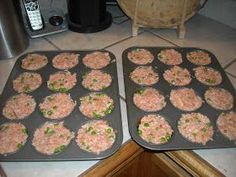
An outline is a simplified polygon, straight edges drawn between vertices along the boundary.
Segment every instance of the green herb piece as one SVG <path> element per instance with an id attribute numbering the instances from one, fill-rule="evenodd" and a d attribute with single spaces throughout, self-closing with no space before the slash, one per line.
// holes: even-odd
<path id="1" fill-rule="evenodd" d="M 138 131 L 138 135 L 142 135 L 142 132 L 139 128 Z"/>
<path id="2" fill-rule="evenodd" d="M 108 133 L 111 133 L 113 131 L 111 130 L 113 129 L 110 128 L 106 129 L 107 134 Z"/>
<path id="3" fill-rule="evenodd" d="M 91 80 L 95 83 L 96 81 L 97 83 L 97 79 L 96 79 Z"/>
<path id="4" fill-rule="evenodd" d="M 87 132 L 89 132 L 93 130 L 93 127 L 89 127 L 86 131 Z"/>
<path id="5" fill-rule="evenodd" d="M 195 138 L 197 135 L 196 133 L 192 133 L 192 134 Z"/>
<path id="6" fill-rule="evenodd" d="M 47 115 L 51 116 L 53 113 L 53 111 L 51 110 L 47 112 Z"/>
<path id="7" fill-rule="evenodd" d="M 5 131 L 10 128 L 9 127 L 8 125 L 4 125 L 6 126 L 1 126 L 1 130 L 0 128 L 1 131 Z"/>
<path id="8" fill-rule="evenodd" d="M 22 128 L 22 132 L 28 135 L 28 131 L 25 127 L 23 130 Z"/>
<path id="9" fill-rule="evenodd" d="M 30 87 L 28 85 L 23 87 L 24 92 L 26 92 L 27 93 L 31 91 Z"/>
<path id="10" fill-rule="evenodd" d="M 204 132 L 208 131 L 207 130 L 207 128 L 202 128 L 201 130 Z"/>
<path id="11" fill-rule="evenodd" d="M 50 96 L 48 97 L 47 98 L 48 101 L 52 101 L 54 99 Z"/>
<path id="12" fill-rule="evenodd" d="M 101 115 L 95 112 L 93 112 L 93 117 L 97 118 L 98 119 L 102 117 Z"/>
<path id="13" fill-rule="evenodd" d="M 61 92 L 66 92 L 68 90 L 64 87 L 62 87 L 58 89 L 60 93 Z"/>
<path id="14" fill-rule="evenodd" d="M 49 128 L 48 126 L 44 132 L 46 135 L 50 136 L 54 134 L 56 132 L 54 130 Z"/>
<path id="15" fill-rule="evenodd" d="M 106 116 L 107 115 L 111 113 L 113 111 L 114 107 L 112 103 L 111 104 L 104 112 Z"/>
<path id="16" fill-rule="evenodd" d="M 144 127 L 149 127 L 149 123 L 144 123 Z"/>
<path id="17" fill-rule="evenodd" d="M 146 90 L 142 88 L 139 89 L 135 91 L 137 92 L 134 93 L 141 94 Z"/>
<path id="18" fill-rule="evenodd" d="M 18 150 L 19 149 L 23 147 L 23 145 L 24 144 L 20 143 L 18 144 L 17 145 Z"/>
<path id="19" fill-rule="evenodd" d="M 56 148 L 55 147 L 54 154 L 57 154 L 63 151 L 66 147 L 65 145 L 62 145 L 60 146 Z"/>
<path id="20" fill-rule="evenodd" d="M 209 79 L 209 78 L 205 80 L 206 82 L 210 84 L 214 84 L 215 82 L 215 80 L 211 79 Z"/>
<path id="21" fill-rule="evenodd" d="M 41 110 L 40 108 L 40 111 L 44 117 L 46 113 L 46 110 L 42 108 Z"/>
<path id="22" fill-rule="evenodd" d="M 211 122 L 207 123 L 206 124 L 207 127 L 211 127 L 213 125 L 210 123 Z"/>
<path id="23" fill-rule="evenodd" d="M 171 136 L 168 132 L 165 136 L 160 138 L 160 142 L 163 143 L 168 142 L 171 137 Z"/>
<path id="24" fill-rule="evenodd" d="M 92 131 L 91 134 L 92 135 L 96 135 L 97 134 L 96 131 Z"/>

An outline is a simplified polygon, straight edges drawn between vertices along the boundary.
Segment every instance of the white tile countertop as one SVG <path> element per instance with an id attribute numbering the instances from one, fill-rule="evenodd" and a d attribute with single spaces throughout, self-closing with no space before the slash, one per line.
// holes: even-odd
<path id="1" fill-rule="evenodd" d="M 187 31 L 185 39 L 178 39 L 175 30 L 163 29 L 140 29 L 138 37 L 131 37 L 131 21 L 117 9 L 112 10 L 114 21 L 111 27 L 103 31 L 97 33 L 85 34 L 77 33 L 69 31 L 51 36 L 30 40 L 30 46 L 25 52 L 40 50 L 73 50 L 96 49 L 105 49 L 111 51 L 116 56 L 117 62 L 119 85 L 121 99 L 120 100 L 121 104 L 122 120 L 124 137 L 122 142 L 125 142 L 130 139 L 127 120 L 125 100 L 125 95 L 122 68 L 122 52 L 127 48 L 133 46 L 164 46 L 197 47 L 204 48 L 215 54 L 234 86 L 236 88 L 236 29 L 232 28 L 200 15 L 193 17 L 190 21 L 186 23 L 187 27 Z M 98 162 L 99 161 L 66 161 L 64 162 L 1 162 L 1 165 L 9 177 L 63 177 L 70 177 L 77 176 Z M 193 151 L 195 152 L 227 176 L 234 177 L 236 173 L 236 148 L 229 148 L 227 149 L 217 149 L 195 150 Z M 16 58 L 4 60 L 0 60 L 0 93 L 1 93 L 16 60 Z"/>

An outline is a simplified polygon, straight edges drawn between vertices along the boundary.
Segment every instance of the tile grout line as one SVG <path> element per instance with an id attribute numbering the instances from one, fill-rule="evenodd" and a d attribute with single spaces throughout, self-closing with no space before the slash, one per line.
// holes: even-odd
<path id="1" fill-rule="evenodd" d="M 235 57 L 232 61 L 222 68 L 225 69 L 226 69 L 234 63 L 236 62 L 236 58 Z"/>
<path id="2" fill-rule="evenodd" d="M 119 95 L 120 99 L 124 101 L 125 103 L 126 101 L 126 100 L 123 96 Z"/>
<path id="3" fill-rule="evenodd" d="M 121 40 L 111 44 L 104 47 L 101 49 L 106 49 L 120 43 L 132 38 L 134 36 L 130 36 Z M 138 33 L 140 34 L 144 33 L 142 32 Z"/>
<path id="4" fill-rule="evenodd" d="M 224 72 L 226 73 L 231 76 L 231 77 L 236 78 L 236 76 L 227 71 Z"/>
<path id="5" fill-rule="evenodd" d="M 60 51 L 61 51 L 61 49 L 51 41 L 45 37 L 42 38 L 44 39 L 53 46 Z"/>
<path id="6" fill-rule="evenodd" d="M 146 29 L 144 29 L 144 31 L 152 34 L 157 37 L 158 37 L 163 40 L 177 47 L 182 47 L 180 46 L 165 38 L 155 33 L 153 33 L 153 32 Z"/>

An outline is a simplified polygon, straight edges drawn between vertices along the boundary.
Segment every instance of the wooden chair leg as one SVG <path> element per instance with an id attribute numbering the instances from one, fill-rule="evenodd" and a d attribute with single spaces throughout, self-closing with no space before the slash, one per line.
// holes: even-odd
<path id="1" fill-rule="evenodd" d="M 187 0 L 184 0 L 183 5 L 183 9 L 180 22 L 179 26 L 177 28 L 178 37 L 181 39 L 183 39 L 185 36 L 186 31 L 184 23 L 185 23 L 186 12 L 187 4 Z"/>
<path id="2" fill-rule="evenodd" d="M 138 25 L 133 23 L 132 28 L 132 35 L 133 37 L 138 35 L 138 31 L 139 27 Z"/>
<path id="3" fill-rule="evenodd" d="M 183 25 L 179 25 L 177 28 L 178 38 L 181 39 L 185 38 L 186 30 L 185 26 Z"/>
<path id="4" fill-rule="evenodd" d="M 139 4 L 139 0 L 136 0 L 135 8 L 134 21 L 133 19 L 132 30 L 132 35 L 133 37 L 138 35 L 138 31 L 139 27 L 137 23 L 138 10 Z"/>

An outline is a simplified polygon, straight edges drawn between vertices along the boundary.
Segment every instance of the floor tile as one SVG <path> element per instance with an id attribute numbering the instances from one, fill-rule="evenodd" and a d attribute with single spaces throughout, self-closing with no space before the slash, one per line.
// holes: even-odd
<path id="1" fill-rule="evenodd" d="M 121 115 L 122 119 L 123 135 L 123 143 L 130 139 L 130 136 L 128 128 L 127 112 L 126 106 L 126 102 L 124 100 L 120 99 Z"/>
<path id="2" fill-rule="evenodd" d="M 128 21 L 120 25 L 113 24 L 107 29 L 100 32 L 92 33 L 85 33 L 87 34 L 82 33 L 78 33 L 69 31 L 51 36 L 48 36 L 47 39 L 49 40 L 61 49 L 64 50 L 71 50 L 96 49 L 100 49 L 105 47 L 113 43 L 117 42 L 130 36 L 131 36 L 131 23 L 132 22 Z"/>
<path id="3" fill-rule="evenodd" d="M 11 71 L 15 63 L 17 58 L 21 55 L 28 52 L 43 50 L 56 50 L 56 48 L 45 40 L 46 39 L 40 38 L 36 38 L 38 39 L 31 39 L 30 42 L 29 47 L 21 54 L 20 55 L 13 58 L 4 60 L 0 60 L 0 75 L 1 75 L 0 79 L 0 83 L 2 83 L 2 85 L 0 85 L 0 93 L 1 93 L 3 89 Z"/>
<path id="4" fill-rule="evenodd" d="M 185 39 L 178 39 L 176 32 L 176 30 L 172 29 L 152 29 L 151 31 L 158 35 L 160 35 L 165 38 L 182 47 L 191 47 L 189 46 L 204 48 L 210 51 L 215 54 L 222 66 L 224 66 L 235 58 L 236 54 L 236 30 L 228 26 L 222 24 L 206 17 L 200 15 L 196 15 L 186 23 L 186 34 Z"/>
<path id="5" fill-rule="evenodd" d="M 129 19 L 122 11 L 118 5 L 111 5 L 107 6 L 107 11 L 110 12 L 113 18 L 113 23 L 118 24 L 123 23 L 124 21 Z"/>
<path id="6" fill-rule="evenodd" d="M 114 53 L 114 54 L 117 58 L 118 77 L 119 81 L 119 88 L 121 96 L 125 98 L 125 94 L 123 78 L 122 59 L 122 53 L 125 49 L 130 47 L 133 46 L 170 46 L 172 45 L 164 40 L 163 40 L 148 32 L 144 32 L 139 35 L 135 37 L 132 37 L 128 39 L 113 46 L 107 48 L 107 50 L 108 50 Z"/>
<path id="7" fill-rule="evenodd" d="M 228 68 L 227 66 L 226 71 L 235 76 L 236 78 L 236 61 L 235 59 L 234 63 L 232 63 Z"/>
<path id="8" fill-rule="evenodd" d="M 232 75 L 227 74 L 228 77 L 235 89 L 236 91 L 236 77 L 230 76 Z"/>

